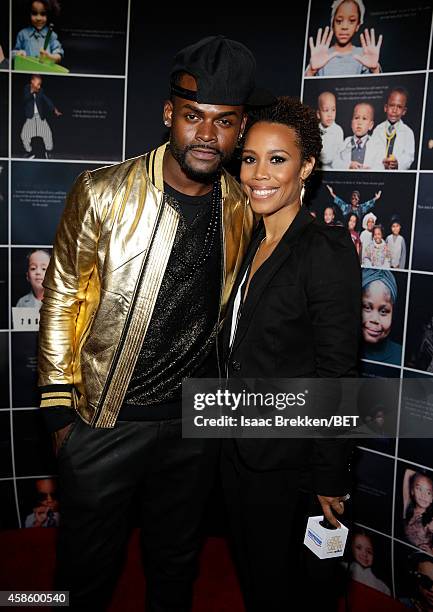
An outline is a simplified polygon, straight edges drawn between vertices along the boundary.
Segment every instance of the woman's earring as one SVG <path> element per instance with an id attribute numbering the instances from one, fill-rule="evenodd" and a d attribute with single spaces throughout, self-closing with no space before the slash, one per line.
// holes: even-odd
<path id="1" fill-rule="evenodd" d="M 305 184 L 303 180 L 301 180 L 301 185 L 300 200 L 301 206 L 302 206 L 304 202 L 305 190 Z"/>
<path id="2" fill-rule="evenodd" d="M 164 124 L 166 127 L 169 127 L 169 122 L 170 121 L 166 120 L 165 119 Z"/>

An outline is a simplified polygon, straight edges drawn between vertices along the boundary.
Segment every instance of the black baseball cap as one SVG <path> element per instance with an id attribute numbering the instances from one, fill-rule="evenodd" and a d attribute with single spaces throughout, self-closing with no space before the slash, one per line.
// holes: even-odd
<path id="1" fill-rule="evenodd" d="M 240 105 L 253 106 L 265 106 L 273 104 L 277 99 L 267 90 L 255 88 L 256 61 L 250 50 L 240 42 L 219 35 L 207 37 L 183 49 L 176 54 L 170 76 L 170 82 L 171 94 L 177 96 L 200 103 L 236 106 Z M 176 83 L 176 76 L 180 73 L 187 73 L 193 76 L 197 83 L 197 91 L 183 88 Z"/>

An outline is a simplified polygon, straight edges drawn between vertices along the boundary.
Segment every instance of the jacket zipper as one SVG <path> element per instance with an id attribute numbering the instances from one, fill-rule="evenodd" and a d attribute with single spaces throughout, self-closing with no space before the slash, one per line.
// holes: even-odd
<path id="1" fill-rule="evenodd" d="M 154 239 L 165 204 L 164 197 L 157 215 L 152 233 L 152 235 L 148 245 L 147 252 L 142 264 L 129 309 L 125 321 L 120 339 L 110 366 L 102 392 L 91 423 L 93 424 L 99 419 L 108 390 L 112 375 L 119 361 L 126 335 L 129 327 L 129 323 L 133 315 L 134 309 L 142 282 L 145 269 Z"/>

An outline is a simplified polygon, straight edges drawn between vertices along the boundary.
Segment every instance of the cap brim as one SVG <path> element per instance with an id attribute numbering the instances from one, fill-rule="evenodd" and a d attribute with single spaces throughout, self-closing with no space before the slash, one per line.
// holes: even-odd
<path id="1" fill-rule="evenodd" d="M 269 90 L 262 88 L 256 88 L 250 95 L 245 103 L 246 106 L 251 107 L 270 106 L 277 102 L 277 98 Z"/>

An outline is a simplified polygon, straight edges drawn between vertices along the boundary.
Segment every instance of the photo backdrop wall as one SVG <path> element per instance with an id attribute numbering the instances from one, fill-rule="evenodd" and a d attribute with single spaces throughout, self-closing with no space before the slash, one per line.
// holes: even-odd
<path id="1" fill-rule="evenodd" d="M 288 19 L 234 19 L 218 14 L 211 22 L 165 17 L 158 22 L 138 0 L 118 0 L 115 14 L 93 0 L 78 14 L 72 0 L 63 0 L 60 15 L 52 16 L 59 63 L 45 63 L 25 52 L 26 30 L 31 24 L 29 3 L 23 0 L 5 1 L 0 24 L 0 500 L 0 530 L 37 525 L 37 509 L 44 499 L 55 499 L 56 464 L 38 412 L 37 367 L 38 290 L 50 257 L 52 244 L 66 194 L 78 173 L 144 153 L 169 137 L 162 123 L 162 104 L 168 93 L 168 75 L 174 53 L 180 48 L 204 36 L 221 33 L 244 42 L 257 56 L 258 81 L 279 95 L 297 96 L 318 110 L 327 157 L 308 192 L 307 203 L 314 215 L 333 224 L 349 225 L 363 265 L 363 356 L 360 367 L 364 377 L 409 378 L 433 377 L 433 122 L 431 110 L 433 75 L 431 60 L 432 1 L 366 0 L 362 24 L 360 2 L 342 2 L 347 13 L 331 15 L 331 2 L 299 0 Z M 414 580 L 420 551 L 433 556 L 433 540 L 428 521 L 413 521 L 418 515 L 416 488 L 433 501 L 433 457 L 431 440 L 399 439 L 368 440 L 357 450 L 352 508 L 358 532 L 353 541 L 371 550 L 367 585 L 407 602 L 417 597 L 419 587 Z M 323 45 L 323 29 L 331 23 L 335 31 L 330 47 L 338 41 L 338 22 L 348 18 L 350 42 L 355 46 L 350 60 L 336 56 L 317 69 L 317 45 Z M 391 106 L 400 105 L 399 131 L 390 150 L 386 151 Z M 354 579 L 367 580 L 358 567 L 355 546 L 350 561 Z M 44 525 L 56 525 L 62 512 L 53 502 L 54 511 Z M 371 229 L 380 224 L 382 234 L 374 246 Z M 369 280 L 372 268 L 376 271 L 375 297 Z M 37 121 L 34 116 L 34 96 L 40 101 Z M 372 323 L 372 311 L 382 320 Z M 356 115 L 364 115 L 359 128 Z M 374 71 L 375 57 L 381 67 Z"/>

